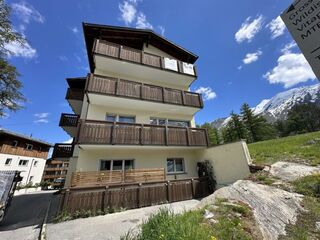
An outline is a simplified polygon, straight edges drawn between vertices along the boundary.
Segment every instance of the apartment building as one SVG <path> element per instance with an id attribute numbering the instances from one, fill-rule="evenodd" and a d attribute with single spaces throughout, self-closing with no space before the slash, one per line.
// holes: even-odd
<path id="1" fill-rule="evenodd" d="M 46 162 L 42 179 L 42 181 L 46 182 L 51 186 L 55 188 L 60 188 L 64 186 L 64 184 L 69 164 L 69 163 L 70 162 L 57 159 L 49 158 Z"/>
<path id="2" fill-rule="evenodd" d="M 195 114 L 203 108 L 203 102 L 201 94 L 190 92 L 190 87 L 197 78 L 197 69 L 195 65 L 198 56 L 150 30 L 144 30 L 84 23 L 83 28 L 90 68 L 90 72 L 86 77 L 72 78 L 67 79 L 68 86 L 66 98 L 74 113 L 62 113 L 60 121 L 60 125 L 74 140 L 72 144 L 56 144 L 53 153 L 53 158 L 70 159 L 69 167 L 65 186 L 70 186 L 71 177 L 74 172 L 102 171 L 137 169 L 164 168 L 166 180 L 198 177 L 197 164 L 202 160 L 203 153 L 209 146 L 207 133 L 205 129 L 196 128 L 194 118 Z"/>
<path id="3" fill-rule="evenodd" d="M 41 140 L 35 139 L 31 137 L 25 136 L 21 134 L 12 132 L 4 129 L 0 129 L 0 171 L 21 171 L 22 181 L 19 183 L 23 185 L 30 183 L 35 184 L 40 183 L 42 178 L 43 172 L 48 154 L 51 144 Z"/>

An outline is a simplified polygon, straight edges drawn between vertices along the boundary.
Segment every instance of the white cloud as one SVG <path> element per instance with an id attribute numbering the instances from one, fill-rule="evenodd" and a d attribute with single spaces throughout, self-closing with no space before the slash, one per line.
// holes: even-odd
<path id="1" fill-rule="evenodd" d="M 79 32 L 78 28 L 77 27 L 73 27 L 72 29 L 71 27 L 72 32 L 76 34 Z"/>
<path id="2" fill-rule="evenodd" d="M 62 55 L 63 56 L 59 56 L 59 60 L 64 61 L 68 61 L 68 58 L 66 56 Z"/>
<path id="3" fill-rule="evenodd" d="M 14 41 L 15 42 L 10 42 L 6 44 L 5 44 L 4 48 L 8 51 L 7 55 L 9 56 L 7 57 L 21 57 L 31 59 L 36 57 L 37 55 L 37 51 L 29 45 L 30 44 L 26 42 L 22 44 L 18 42 Z"/>
<path id="4" fill-rule="evenodd" d="M 285 45 L 283 49 L 281 49 L 282 54 L 283 53 L 286 53 L 291 52 L 292 49 L 296 47 L 297 47 L 297 46 L 296 42 L 293 41 Z"/>
<path id="5" fill-rule="evenodd" d="M 272 35 L 271 38 L 274 39 L 284 34 L 285 32 L 286 27 L 280 16 L 278 16 L 278 17 L 272 20 L 266 27 L 270 30 Z"/>
<path id="6" fill-rule="evenodd" d="M 38 119 L 33 122 L 35 123 L 46 123 L 50 122 L 46 119 Z"/>
<path id="7" fill-rule="evenodd" d="M 44 23 L 45 19 L 40 13 L 40 12 L 36 10 L 33 6 L 28 3 L 24 1 L 19 2 L 21 3 L 14 3 L 10 6 L 12 6 L 13 13 L 21 20 L 26 24 L 29 24 L 31 20 L 41 23 Z"/>
<path id="8" fill-rule="evenodd" d="M 306 60 L 302 53 L 293 53 L 291 49 L 295 47 L 295 43 L 289 43 L 281 50 L 282 54 L 277 61 L 277 65 L 263 76 L 265 78 L 272 84 L 283 84 L 285 88 L 289 88 L 300 83 L 305 82 L 309 80 L 315 80 L 316 78 L 310 66 Z"/>
<path id="9" fill-rule="evenodd" d="M 37 113 L 33 115 L 37 118 L 47 118 L 48 117 L 50 113 L 45 112 L 43 113 Z"/>
<path id="10" fill-rule="evenodd" d="M 203 97 L 204 101 L 211 100 L 217 97 L 216 93 L 209 87 L 200 87 L 194 91 L 203 95 Z"/>
<path id="11" fill-rule="evenodd" d="M 160 25 L 158 27 L 162 36 L 164 36 L 165 32 L 165 27 Z"/>
<path id="12" fill-rule="evenodd" d="M 137 17 L 136 26 L 136 28 L 147 29 L 153 29 L 153 27 L 151 23 L 147 21 L 146 16 L 144 13 L 140 12 Z"/>
<path id="13" fill-rule="evenodd" d="M 235 35 L 235 38 L 238 43 L 240 43 L 244 41 L 251 42 L 252 40 L 255 36 L 261 29 L 263 24 L 264 18 L 262 15 L 260 15 L 255 19 L 251 20 L 251 17 L 248 17 L 245 21 L 241 26 L 241 27 Z"/>
<path id="14" fill-rule="evenodd" d="M 246 64 L 250 64 L 258 60 L 260 58 L 258 57 L 262 55 L 262 51 L 260 50 L 257 51 L 253 53 L 250 53 L 246 54 L 245 58 L 243 59 L 243 63 Z"/>
<path id="15" fill-rule="evenodd" d="M 134 20 L 135 20 L 137 11 L 136 6 L 136 5 L 138 1 L 132 1 L 128 0 L 130 1 L 124 1 L 123 3 L 119 3 L 119 9 L 121 13 L 121 20 L 127 25 L 131 24 Z"/>

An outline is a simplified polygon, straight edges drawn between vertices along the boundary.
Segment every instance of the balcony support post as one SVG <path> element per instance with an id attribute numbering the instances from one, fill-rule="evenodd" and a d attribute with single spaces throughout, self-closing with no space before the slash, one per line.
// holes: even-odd
<path id="1" fill-rule="evenodd" d="M 165 145 L 168 146 L 169 145 L 168 142 L 168 127 L 166 124 L 165 129 Z"/>
<path id="2" fill-rule="evenodd" d="M 185 96 L 185 92 L 183 91 L 181 91 L 182 101 L 182 105 L 186 105 Z"/>
<path id="3" fill-rule="evenodd" d="M 190 130 L 187 126 L 186 130 L 187 134 L 187 146 L 191 146 L 190 132 Z"/>

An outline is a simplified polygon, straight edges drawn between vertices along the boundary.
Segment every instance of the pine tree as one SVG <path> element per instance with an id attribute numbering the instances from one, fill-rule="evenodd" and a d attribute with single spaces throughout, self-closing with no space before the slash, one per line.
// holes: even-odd
<path id="1" fill-rule="evenodd" d="M 216 128 L 212 127 L 213 126 L 209 123 L 205 123 L 200 127 L 203 128 L 207 129 L 208 137 L 209 137 L 209 141 L 211 145 L 218 145 L 220 143 L 218 131 Z"/>
<path id="2" fill-rule="evenodd" d="M 230 114 L 231 119 L 229 123 L 228 122 L 228 127 L 231 131 L 234 139 L 235 140 L 245 139 L 247 136 L 247 131 L 239 115 L 234 113 L 235 112 L 231 112 L 231 116 Z"/>

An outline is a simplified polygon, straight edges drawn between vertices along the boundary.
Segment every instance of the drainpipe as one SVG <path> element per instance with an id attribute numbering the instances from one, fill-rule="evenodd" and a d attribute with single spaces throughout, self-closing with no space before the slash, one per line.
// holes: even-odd
<path id="1" fill-rule="evenodd" d="M 29 169 L 26 183 L 27 185 L 29 183 L 29 179 L 31 171 L 33 165 L 34 159 L 32 159 L 31 165 Z"/>

